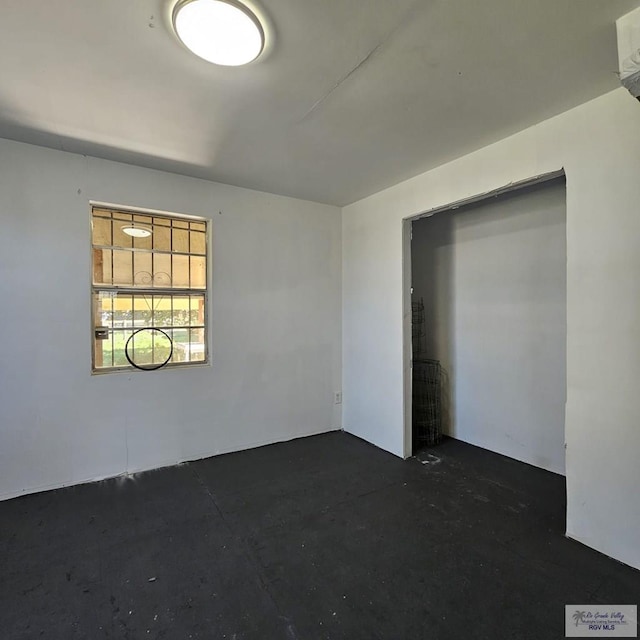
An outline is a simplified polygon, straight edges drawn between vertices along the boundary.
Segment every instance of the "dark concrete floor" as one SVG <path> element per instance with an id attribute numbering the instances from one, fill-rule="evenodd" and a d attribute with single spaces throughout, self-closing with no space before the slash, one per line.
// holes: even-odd
<path id="1" fill-rule="evenodd" d="M 640 573 L 564 537 L 564 478 L 452 440 L 406 463 L 344 433 L 332 433 L 136 475 L 132 480 L 117 479 L 39 494 L 0 503 L 0 637 L 4 640 L 40 638 L 70 640 L 167 638 L 284 640 L 347 639 L 555 639 L 564 637 L 564 604 L 639 603 Z"/>

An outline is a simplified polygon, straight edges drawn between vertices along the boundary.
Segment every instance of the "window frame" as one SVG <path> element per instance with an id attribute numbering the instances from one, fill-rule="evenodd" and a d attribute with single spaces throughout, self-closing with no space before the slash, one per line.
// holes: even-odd
<path id="1" fill-rule="evenodd" d="M 104 367 L 96 367 L 96 330 L 100 325 L 96 324 L 96 311 L 95 296 L 101 292 L 113 292 L 131 296 L 140 295 L 189 296 L 193 295 L 204 296 L 204 321 L 203 325 L 204 343 L 204 359 L 191 362 L 185 361 L 169 362 L 165 365 L 149 371 L 154 371 L 211 366 L 210 349 L 210 313 L 209 306 L 211 283 L 211 218 L 193 215 L 105 202 L 89 200 L 89 263 L 90 317 L 91 375 L 102 375 L 123 372 L 127 373 L 145 371 L 129 364 Z M 205 288 L 197 289 L 190 287 L 158 287 L 148 288 L 124 285 L 94 284 L 94 252 L 93 231 L 94 209 L 106 209 L 113 213 L 149 216 L 155 218 L 201 223 L 205 225 Z M 135 255 L 135 247 L 131 251 Z"/>

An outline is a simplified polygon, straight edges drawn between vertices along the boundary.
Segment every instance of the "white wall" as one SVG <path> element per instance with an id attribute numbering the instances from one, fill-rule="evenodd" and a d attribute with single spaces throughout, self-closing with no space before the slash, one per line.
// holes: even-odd
<path id="1" fill-rule="evenodd" d="M 640 465 L 637 460 L 640 449 L 640 239 L 640 104 L 622 88 L 495 144 L 346 207 L 343 211 L 343 350 L 344 428 L 402 457 L 407 451 L 404 426 L 403 345 L 403 218 L 519 180 L 564 168 L 567 176 L 567 348 L 566 467 L 568 500 L 567 535 L 640 569 L 640 546 L 636 535 L 640 528 Z"/>
<path id="2" fill-rule="evenodd" d="M 340 407 L 333 404 L 333 392 L 341 388 L 340 272 L 340 209 L 2 140 L 0 144 L 0 498 L 193 459 L 340 428 Z M 210 217 L 213 221 L 213 276 L 210 308 L 212 365 L 207 367 L 90 376 L 90 199 Z"/>
<path id="3" fill-rule="evenodd" d="M 564 178 L 453 211 L 448 211 L 412 222 L 411 267 L 414 300 L 423 300 L 425 307 L 425 337 L 421 340 L 423 356 L 441 361 L 445 396 L 443 430 L 450 436 L 564 475 L 564 427 L 566 392 L 566 201 Z"/>

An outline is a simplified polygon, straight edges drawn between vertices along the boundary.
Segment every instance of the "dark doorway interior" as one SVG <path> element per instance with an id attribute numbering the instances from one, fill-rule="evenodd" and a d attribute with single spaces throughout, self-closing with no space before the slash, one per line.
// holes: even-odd
<path id="1" fill-rule="evenodd" d="M 566 398 L 566 314 L 567 300 L 566 195 L 565 180 L 563 176 L 412 222 L 411 261 L 413 319 L 422 317 L 422 325 L 413 331 L 414 429 L 414 436 L 425 430 L 437 398 L 442 432 L 450 436 L 560 474 L 565 474 L 564 421 Z"/>

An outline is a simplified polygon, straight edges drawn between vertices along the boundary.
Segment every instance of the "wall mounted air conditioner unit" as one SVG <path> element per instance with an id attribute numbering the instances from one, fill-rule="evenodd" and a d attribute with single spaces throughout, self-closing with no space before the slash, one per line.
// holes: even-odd
<path id="1" fill-rule="evenodd" d="M 627 88 L 632 95 L 640 100 L 640 8 L 639 8 L 623 16 L 616 21 L 620 79 L 623 86 Z"/>
<path id="2" fill-rule="evenodd" d="M 620 78 L 622 83 L 631 93 L 634 96 L 640 100 L 640 49 L 639 49 L 624 61 L 620 71 Z"/>

